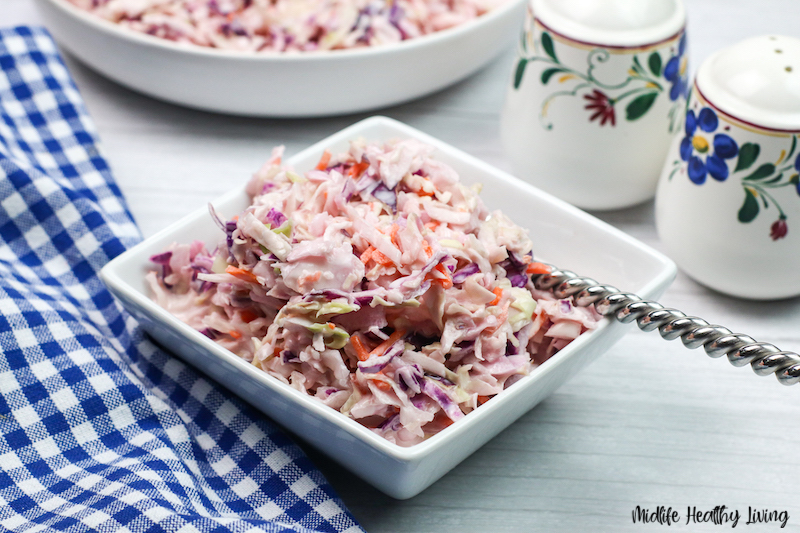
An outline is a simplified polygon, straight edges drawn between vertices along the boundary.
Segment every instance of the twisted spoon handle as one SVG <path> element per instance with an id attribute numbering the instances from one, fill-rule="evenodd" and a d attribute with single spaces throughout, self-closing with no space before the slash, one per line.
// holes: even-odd
<path id="1" fill-rule="evenodd" d="M 595 305 L 595 309 L 603 316 L 614 316 L 619 322 L 626 323 L 636 320 L 640 330 L 651 331 L 657 328 L 664 339 L 673 340 L 680 337 L 685 346 L 692 349 L 702 346 L 710 357 L 715 358 L 726 355 L 733 366 L 743 366 L 749 363 L 756 374 L 762 376 L 774 373 L 781 384 L 792 385 L 800 381 L 800 355 L 792 352 L 782 351 L 772 344 L 758 342 L 746 335 L 733 333 L 728 329 L 721 326 L 713 325 L 698 317 L 690 317 L 675 309 L 665 308 L 657 302 L 644 300 L 634 294 L 623 293 L 613 286 L 601 285 L 591 278 L 581 277 L 570 271 L 558 269 L 549 265 L 551 272 L 532 276 L 533 285 L 540 290 L 549 290 L 558 298 L 573 297 L 576 304 L 580 306 Z"/>

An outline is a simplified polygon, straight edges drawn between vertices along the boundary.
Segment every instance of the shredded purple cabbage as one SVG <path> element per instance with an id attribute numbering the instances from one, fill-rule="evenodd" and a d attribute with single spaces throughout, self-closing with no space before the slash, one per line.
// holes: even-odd
<path id="1" fill-rule="evenodd" d="M 377 187 L 372 191 L 372 196 L 378 200 L 382 202 L 392 209 L 392 212 L 396 212 L 397 204 L 397 196 L 395 191 L 388 188 L 383 183 L 379 183 Z"/>
<path id="2" fill-rule="evenodd" d="M 509 276 L 509 280 L 512 286 L 519 288 L 525 287 L 527 283 L 529 278 L 526 274 L 514 274 Z"/>
<path id="3" fill-rule="evenodd" d="M 463 413 L 456 403 L 451 400 L 447 394 L 428 377 L 426 377 L 422 383 L 422 392 L 429 397 L 438 403 L 450 419 L 455 420 L 464 417 Z"/>
<path id="4" fill-rule="evenodd" d="M 291 351 L 289 350 L 282 350 L 280 354 L 284 363 L 300 362 L 296 355 Z"/>
<path id="5" fill-rule="evenodd" d="M 479 267 L 476 263 L 471 263 L 455 272 L 452 279 L 455 284 L 459 284 L 464 282 L 468 277 L 481 271 Z"/>
<path id="6" fill-rule="evenodd" d="M 267 214 L 265 222 L 270 224 L 271 228 L 278 228 L 286 222 L 287 218 L 284 214 L 272 207 Z"/>
<path id="7" fill-rule="evenodd" d="M 205 328 L 198 331 L 212 340 L 216 340 L 218 336 L 218 332 L 210 328 Z"/>
<path id="8" fill-rule="evenodd" d="M 226 244 L 229 250 L 232 250 L 233 244 L 233 233 L 237 228 L 237 222 L 233 221 L 226 222 L 224 230 L 226 234 Z"/>
<path id="9" fill-rule="evenodd" d="M 412 365 L 404 365 L 395 372 L 398 384 L 403 390 L 410 390 L 416 394 L 421 393 L 421 381 L 423 378 L 423 373 L 421 369 L 416 363 Z"/>
<path id="10" fill-rule="evenodd" d="M 172 256 L 172 251 L 168 251 L 160 254 L 157 254 L 150 257 L 150 261 L 157 264 L 164 265 L 168 265 L 170 260 Z"/>
<path id="11" fill-rule="evenodd" d="M 392 431 L 396 431 L 400 429 L 401 423 L 399 415 L 395 414 L 388 418 L 382 423 L 380 424 L 379 428 L 383 430 Z"/>

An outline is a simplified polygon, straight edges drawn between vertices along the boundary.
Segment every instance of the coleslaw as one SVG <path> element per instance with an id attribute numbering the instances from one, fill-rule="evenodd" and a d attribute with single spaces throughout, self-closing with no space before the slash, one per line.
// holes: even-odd
<path id="1" fill-rule="evenodd" d="M 221 229 L 222 243 L 210 251 L 203 242 L 176 244 L 151 259 L 155 268 L 146 276 L 156 302 L 192 327 L 284 383 L 315 398 L 400 446 L 411 446 L 444 429 L 497 395 L 587 330 L 594 328 L 600 317 L 592 308 L 579 307 L 534 288 L 529 275 L 549 271 L 547 266 L 534 260 L 529 234 L 499 211 L 489 212 L 478 195 L 480 186 L 463 186 L 454 170 L 434 157 L 434 148 L 411 138 L 382 144 L 358 139 L 343 153 L 324 152 L 316 168 L 301 174 L 281 164 L 283 148 L 278 148 L 246 186 L 253 203 L 240 214 L 210 212 Z"/>
<path id="2" fill-rule="evenodd" d="M 262 52 L 297 52 L 357 48 L 398 42 L 456 26 L 486 13 L 507 0 L 67 0 L 73 4 L 100 17 L 133 30 L 176 42 L 223 49 Z"/>

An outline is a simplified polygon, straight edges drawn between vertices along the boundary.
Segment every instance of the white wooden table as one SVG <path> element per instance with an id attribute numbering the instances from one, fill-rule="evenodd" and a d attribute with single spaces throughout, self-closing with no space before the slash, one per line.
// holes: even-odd
<path id="1" fill-rule="evenodd" d="M 419 496 L 406 501 L 393 501 L 313 451 L 309 452 L 362 524 L 370 533 L 596 531 L 637 531 L 668 526 L 633 524 L 631 514 L 635 507 L 671 506 L 679 511 L 682 522 L 667 529 L 686 531 L 721 531 L 732 525 L 686 524 L 687 506 L 706 511 L 722 505 L 743 515 L 736 529 L 750 531 L 779 531 L 780 523 L 746 525 L 748 509 L 788 511 L 787 530 L 800 530 L 800 386 L 781 387 L 773 377 L 757 378 L 749 368 L 735 369 L 724 360 L 715 360 L 630 326 L 630 334 L 590 367 Z M 365 115 L 317 120 L 272 120 L 237 118 L 192 111 L 156 101 L 116 86 L 68 57 L 68 63 L 98 127 L 106 155 L 145 237 L 150 235 L 246 179 L 266 159 L 273 145 L 285 144 L 289 155 L 357 120 Z M 511 72 L 514 54 L 510 49 L 479 74 L 447 90 L 415 102 L 381 111 L 509 171 L 498 135 L 498 117 Z M 693 68 L 715 50 L 747 37 L 770 33 L 800 36 L 800 3 L 796 0 L 686 0 L 689 13 L 689 51 Z M 680 274 L 661 303 L 800 353 L 800 299 L 758 304 L 715 294 Z M 598 216 L 653 247 L 661 248 L 654 228 L 652 203 Z M 31 0 L 2 0 L 0 26 L 40 23 Z"/>

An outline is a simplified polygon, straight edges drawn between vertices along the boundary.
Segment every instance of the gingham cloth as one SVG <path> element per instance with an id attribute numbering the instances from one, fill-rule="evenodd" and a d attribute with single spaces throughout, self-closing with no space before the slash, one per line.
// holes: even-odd
<path id="1" fill-rule="evenodd" d="M 0 390 L 0 529 L 22 532 L 47 530 L 148 532 L 235 531 L 353 532 L 362 530 L 301 450 L 279 429 L 233 395 L 149 342 L 133 319 L 121 310 L 96 275 L 105 263 L 139 240 L 140 234 L 98 148 L 96 132 L 69 74 L 46 30 L 21 27 L 0 31 Z"/>

